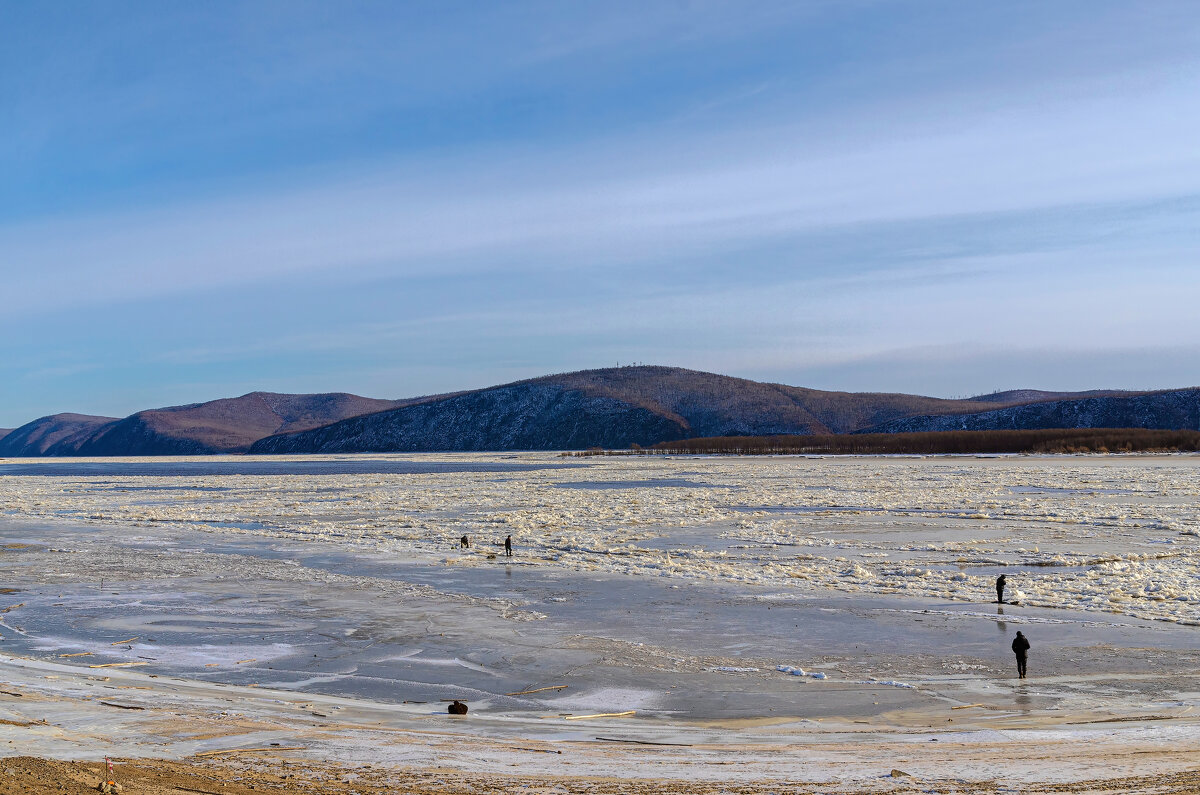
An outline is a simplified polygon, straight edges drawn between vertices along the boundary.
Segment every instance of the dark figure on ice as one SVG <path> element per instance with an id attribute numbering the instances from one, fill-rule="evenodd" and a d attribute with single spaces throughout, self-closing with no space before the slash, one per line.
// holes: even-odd
<path id="1" fill-rule="evenodd" d="M 505 556 L 510 557 L 513 555 L 512 548 L 512 542 L 511 535 L 507 535 L 504 541 Z"/>
<path id="2" fill-rule="evenodd" d="M 1027 653 L 1030 648 L 1030 644 L 1028 640 L 1021 631 L 1018 631 L 1011 647 L 1016 657 L 1019 678 L 1022 679 L 1026 678 Z"/>
<path id="3" fill-rule="evenodd" d="M 1001 574 L 997 579 L 995 585 L 997 597 L 997 603 L 1004 604 L 1004 598 L 1003 594 L 1006 583 L 1006 574 Z"/>
<path id="4" fill-rule="evenodd" d="M 470 544 L 468 536 L 465 534 L 459 539 L 460 548 L 470 548 Z"/>
<path id="5" fill-rule="evenodd" d="M 465 715 L 468 711 L 467 705 L 458 700 L 454 700 L 448 707 L 448 713 L 454 715 Z"/>

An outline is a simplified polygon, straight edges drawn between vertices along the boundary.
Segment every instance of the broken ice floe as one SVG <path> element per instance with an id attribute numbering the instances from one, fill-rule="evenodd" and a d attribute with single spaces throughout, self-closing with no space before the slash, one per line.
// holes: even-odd
<path id="1" fill-rule="evenodd" d="M 916 685 L 904 682 L 892 680 L 880 680 L 872 677 L 866 680 L 860 680 L 857 684 L 864 684 L 886 686 L 907 689 L 918 689 Z"/>
<path id="2" fill-rule="evenodd" d="M 1195 457 L 1017 457 L 1001 459 L 875 458 L 677 458 L 631 457 L 588 459 L 585 480 L 624 485 L 605 489 L 557 488 L 581 478 L 580 470 L 555 470 L 553 454 L 519 454 L 530 467 L 502 478 L 466 467 L 420 466 L 449 460 L 485 469 L 496 455 L 363 457 L 356 473 L 323 474 L 310 466 L 301 474 L 196 474 L 189 460 L 171 459 L 186 466 L 167 476 L 143 466 L 136 476 L 84 474 L 29 466 L 6 477 L 0 508 L 7 518 L 117 527 L 153 540 L 163 527 L 202 528 L 214 534 L 251 534 L 364 546 L 405 556 L 444 556 L 465 533 L 482 549 L 497 548 L 511 532 L 519 559 L 573 570 L 752 584 L 802 595 L 820 589 L 972 602 L 989 601 L 994 577 L 1003 570 L 1022 603 L 1200 625 L 1200 546 L 1189 540 L 1200 536 L 1200 460 Z M 505 614 L 515 620 L 537 619 L 539 614 L 514 608 Z M 690 488 L 670 486 L 688 471 Z M 282 562 L 269 575 L 281 577 Z"/>
<path id="3" fill-rule="evenodd" d="M 776 670 L 790 675 L 810 678 L 819 680 L 823 680 L 828 678 L 826 674 L 821 672 L 810 672 L 798 667 L 780 664 L 776 668 Z"/>

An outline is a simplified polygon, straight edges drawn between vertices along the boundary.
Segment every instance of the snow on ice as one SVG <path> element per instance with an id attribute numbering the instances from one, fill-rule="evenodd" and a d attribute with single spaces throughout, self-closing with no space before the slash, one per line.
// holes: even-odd
<path id="1" fill-rule="evenodd" d="M 1 465 L 0 517 L 101 526 L 127 535 L 146 534 L 163 524 L 203 529 L 216 534 L 249 534 L 332 541 L 474 565 L 481 556 L 463 557 L 452 551 L 463 533 L 485 554 L 511 533 L 519 561 L 585 571 L 756 584 L 799 594 L 817 589 L 978 602 L 1001 572 L 1008 574 L 1011 598 L 1030 606 L 1067 608 L 1200 625 L 1200 457 L 1093 456 L 958 458 L 686 458 L 643 456 L 562 459 L 553 453 L 363 456 L 362 461 L 411 462 L 410 471 L 345 474 L 204 474 L 203 464 L 240 459 L 195 458 L 186 471 L 170 472 L 172 459 L 141 461 L 136 475 L 116 476 L 81 467 L 74 473 L 61 459 Z M 497 470 L 497 461 L 522 464 L 516 471 Z M 449 460 L 455 467 L 422 466 Z"/>

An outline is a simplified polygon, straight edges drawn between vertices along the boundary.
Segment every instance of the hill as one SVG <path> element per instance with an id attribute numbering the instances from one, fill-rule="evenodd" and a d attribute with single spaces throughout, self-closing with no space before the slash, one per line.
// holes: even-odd
<path id="1" fill-rule="evenodd" d="M 1073 392 L 1060 392 L 1030 389 L 1016 389 L 976 396 L 968 399 L 972 401 L 999 404 L 1016 404 L 1042 402 L 1071 399 L 1079 399 L 1091 397 L 1124 397 L 1145 394 L 1145 392 L 1118 390 L 1093 390 Z"/>
<path id="2" fill-rule="evenodd" d="M 30 456 L 69 455 L 77 448 L 78 444 L 102 428 L 118 421 L 116 418 L 68 413 L 61 413 L 40 418 L 9 432 L 0 439 L 0 455 L 9 457 Z"/>
<path id="3" fill-rule="evenodd" d="M 217 453 L 316 453 L 422 451 L 619 449 L 693 438 L 1014 429 L 1109 427 L 1175 429 L 1198 428 L 1197 389 L 1147 393 L 1100 390 L 1082 393 L 1012 390 L 960 401 L 893 393 L 854 393 L 817 390 L 671 367 L 635 366 L 556 374 L 478 390 L 393 401 L 371 399 L 343 393 L 300 395 L 255 392 L 235 398 L 143 411 L 122 419 L 66 414 L 40 418 L 0 438 L 0 456 L 67 456 L 188 455 Z"/>
<path id="4" fill-rule="evenodd" d="M 1060 429 L 965 431 L 942 431 L 907 433 L 872 433 L 840 435 L 698 438 L 659 443 L 650 448 L 639 450 L 574 452 L 574 456 L 605 455 L 609 456 L 666 454 L 747 455 L 934 455 L 1144 452 L 1200 452 L 1200 430 L 1178 430 L 1102 428 Z"/>
<path id="5" fill-rule="evenodd" d="M 893 420 L 865 430 L 882 433 L 921 432 L 929 431 L 1076 428 L 1106 428 L 1181 429 L 1200 429 L 1200 388 L 1133 394 L 1129 396 L 1092 397 L 1012 406 L 974 413 L 958 414 L 952 416 L 924 415 Z"/>
<path id="6" fill-rule="evenodd" d="M 13 431 L 0 441 L 0 456 L 101 456 L 184 455 L 245 452 L 255 440 L 274 433 L 310 429 L 355 415 L 395 407 L 399 402 L 366 398 L 343 393 L 300 395 L 254 392 L 240 397 L 139 412 L 123 419 L 64 414 L 41 418 Z"/>
<path id="7" fill-rule="evenodd" d="M 642 366 L 582 371 L 548 376 L 430 400 L 348 420 L 309 431 L 271 436 L 254 443 L 251 453 L 349 452 L 617 448 L 702 436 L 842 433 L 901 417 L 930 412 L 979 411 L 991 404 L 898 394 L 861 394 L 819 391 L 670 367 Z"/>

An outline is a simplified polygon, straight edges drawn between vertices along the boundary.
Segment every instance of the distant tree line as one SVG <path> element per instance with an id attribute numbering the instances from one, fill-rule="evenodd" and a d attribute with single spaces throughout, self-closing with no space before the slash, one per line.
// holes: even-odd
<path id="1" fill-rule="evenodd" d="M 629 450 L 607 451 L 597 448 L 569 454 L 577 456 L 602 455 L 687 454 L 722 455 L 823 455 L 1056 453 L 1200 452 L 1200 431 L 1116 428 L 1082 429 L 1058 429 L 955 431 L 877 434 L 738 436 L 700 438 L 658 443 L 648 448 L 632 445 Z"/>

